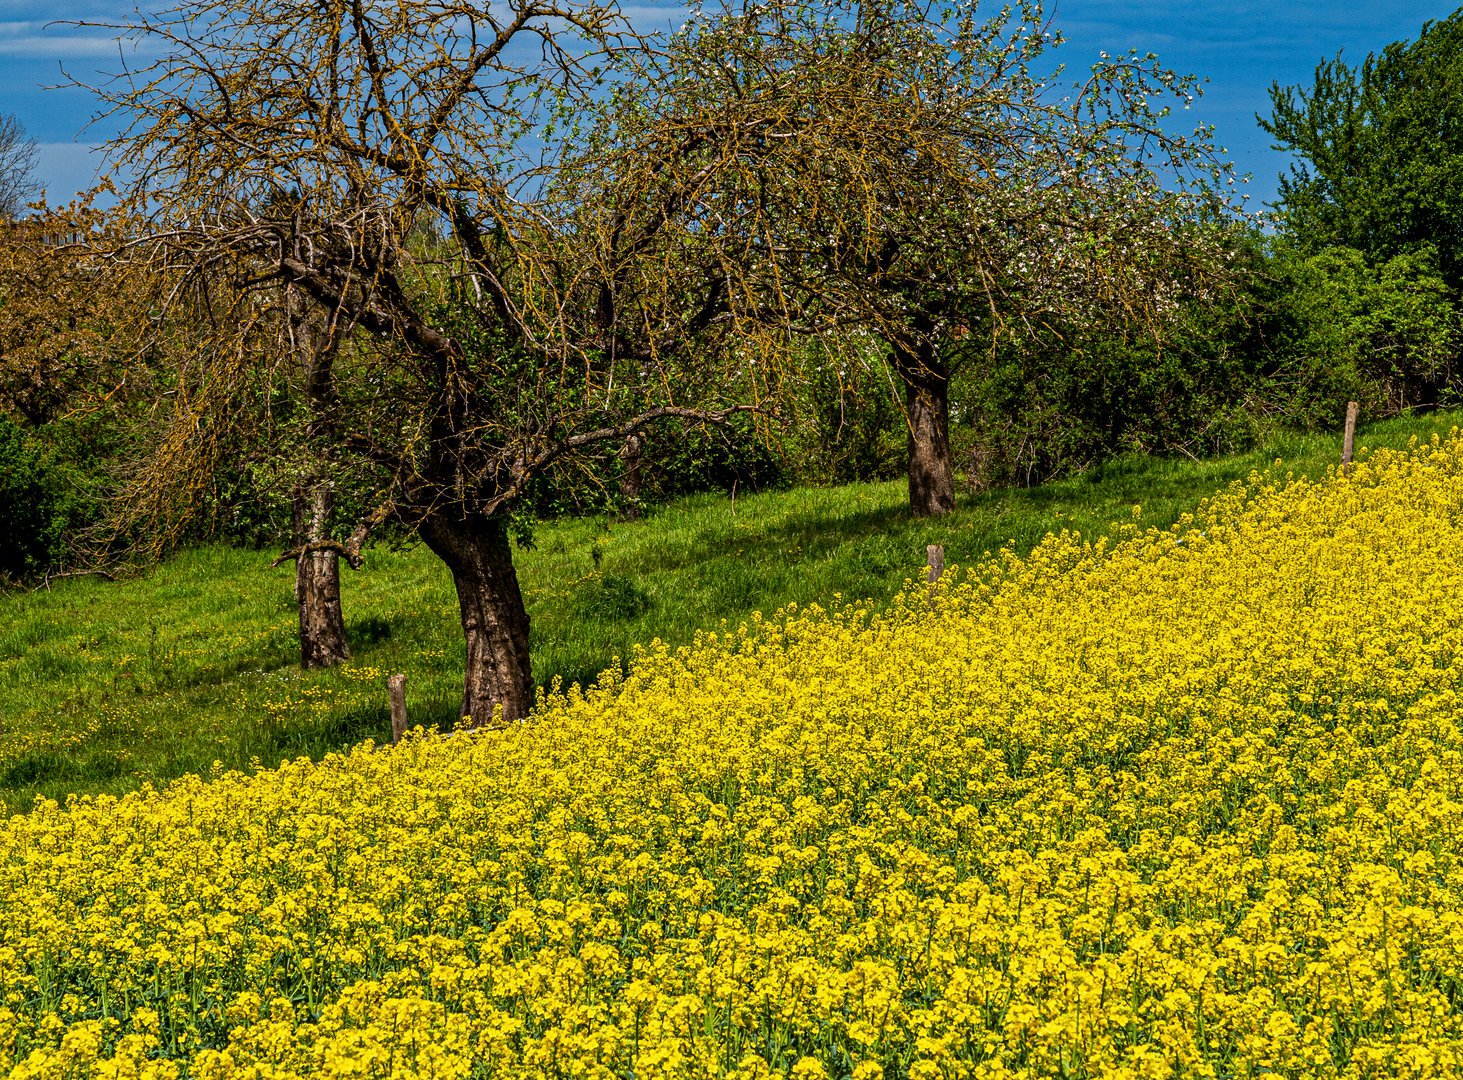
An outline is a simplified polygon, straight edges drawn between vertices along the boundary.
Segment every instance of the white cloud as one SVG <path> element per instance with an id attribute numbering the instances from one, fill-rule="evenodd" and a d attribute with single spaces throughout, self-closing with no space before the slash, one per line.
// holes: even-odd
<path id="1" fill-rule="evenodd" d="M 70 60 L 87 60 L 99 57 L 139 56 L 138 41 L 123 37 L 122 32 L 105 25 L 78 26 L 68 20 L 50 19 L 0 19 L 0 56 L 15 57 L 27 61 Z M 88 13 L 69 10 L 61 3 L 55 14 L 62 19 L 84 19 Z M 117 17 L 114 10 L 103 16 L 94 16 L 94 22 L 107 23 Z"/>
<path id="2" fill-rule="evenodd" d="M 139 51 L 135 42 L 123 38 L 119 32 L 103 26 L 77 26 L 69 23 L 46 20 L 0 20 L 0 55 L 18 57 L 28 61 L 41 61 L 111 57 L 134 54 Z"/>
<path id="3" fill-rule="evenodd" d="M 0 35 L 0 55 L 26 57 L 30 59 L 56 59 L 61 60 L 119 56 L 119 47 L 125 55 L 134 51 L 129 43 L 120 43 L 116 38 L 80 35 L 65 37 L 50 35 L 34 35 L 6 36 Z"/>

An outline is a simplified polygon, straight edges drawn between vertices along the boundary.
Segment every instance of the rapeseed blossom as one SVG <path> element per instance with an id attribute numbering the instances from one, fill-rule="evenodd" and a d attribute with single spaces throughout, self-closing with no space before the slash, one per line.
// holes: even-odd
<path id="1" fill-rule="evenodd" d="M 1463 619 L 1463 439 L 1370 456 L 1324 484 L 1251 476 L 1166 532 L 1127 524 L 1116 543 L 1054 535 L 1025 559 L 1004 551 L 932 595 L 920 583 L 890 605 L 798 610 L 706 634 L 690 648 L 650 646 L 595 688 L 547 694 L 526 725 L 463 737 L 416 736 L 401 744 L 128 795 L 44 803 L 0 829 L 0 1074 L 15 1078 L 560 1077 L 917 1078 L 1108 1077 L 1438 1077 L 1463 1075 Z"/>

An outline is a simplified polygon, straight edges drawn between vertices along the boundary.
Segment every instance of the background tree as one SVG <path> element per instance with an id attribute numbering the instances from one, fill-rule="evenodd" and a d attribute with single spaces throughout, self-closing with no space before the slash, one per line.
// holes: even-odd
<path id="1" fill-rule="evenodd" d="M 1276 296 L 1262 316 L 1269 329 L 1268 365 L 1273 399 L 1285 404 L 1288 422 L 1298 427 L 1334 423 L 1338 407 L 1347 400 L 1358 400 L 1368 416 L 1382 416 L 1457 399 L 1459 384 L 1458 356 L 1463 345 L 1463 314 L 1444 280 L 1432 249 L 1424 247 L 1373 264 L 1357 249 L 1334 245 L 1306 255 L 1286 243 L 1277 245 L 1267 267 L 1277 280 Z"/>
<path id="2" fill-rule="evenodd" d="M 27 134 L 22 124 L 12 114 L 0 113 L 0 220 L 9 221 L 19 216 L 28 201 L 39 193 L 40 187 L 34 176 L 34 167 L 38 149 L 35 140 Z"/>
<path id="3" fill-rule="evenodd" d="M 1180 302 L 1157 329 L 1087 318 L 1007 335 L 993 350 L 986 341 L 972 341 L 969 354 L 959 358 L 951 398 L 961 404 L 952 432 L 952 451 L 971 486 L 1030 485 L 1090 469 L 1118 454 L 1177 454 L 1194 458 L 1247 449 L 1291 399 L 1279 400 L 1265 373 L 1274 321 L 1267 311 L 1280 284 L 1268 280 L 1261 238 L 1236 235 L 1230 261 L 1236 287 L 1223 303 L 1195 297 Z"/>
<path id="4" fill-rule="evenodd" d="M 282 290 L 279 322 L 283 331 L 281 345 L 298 378 L 297 398 L 300 415 L 296 422 L 298 440 L 292 444 L 288 471 L 293 474 L 290 486 L 292 547 L 277 558 L 274 565 L 293 560 L 296 574 L 295 589 L 302 667 L 329 667 L 347 660 L 350 654 L 340 593 L 340 562 L 343 557 L 354 570 L 361 567 L 365 528 L 359 529 L 345 545 L 331 535 L 336 517 L 335 416 L 339 403 L 333 367 L 344 336 L 339 325 L 322 309 L 309 303 L 293 285 Z"/>
<path id="5" fill-rule="evenodd" d="M 341 514 L 363 517 L 361 505 L 380 488 L 338 464 L 333 419 L 338 402 L 333 373 L 341 338 L 326 314 L 286 286 L 272 290 L 240 285 L 243 270 L 208 281 L 153 276 L 155 249 L 143 242 L 138 260 L 119 263 L 138 280 L 143 301 L 123 332 L 135 349 L 127 375 L 143 384 L 127 396 L 146 400 L 146 409 L 118 421 L 132 428 L 135 449 L 120 461 L 104 521 L 96 531 L 110 561 L 151 562 L 182 545 L 213 536 L 258 545 L 284 540 L 289 546 L 272 565 L 294 562 L 301 665 L 306 668 L 332 666 L 350 657 L 341 601 L 339 563 L 360 569 L 368 525 L 336 540 Z M 135 253 L 124 239 L 123 253 Z"/>
<path id="6" fill-rule="evenodd" d="M 1203 130 L 1185 138 L 1167 130 L 1162 100 L 1188 102 L 1195 83 L 1160 68 L 1151 56 L 1102 60 L 1075 86 L 1050 75 L 1046 51 L 1055 41 L 1036 3 L 982 18 L 972 2 L 935 15 L 899 2 L 850 0 L 814 6 L 756 5 L 693 22 L 673 39 L 663 58 L 623 93 L 614 124 L 624 204 L 658 188 L 671 200 L 693 191 L 697 206 L 678 215 L 682 246 L 711 267 L 715 250 L 729 279 L 757 278 L 748 298 L 765 323 L 841 340 L 855 327 L 881 338 L 904 398 L 911 510 L 917 515 L 944 513 L 954 506 L 949 429 L 951 375 L 975 338 L 993 349 L 1012 334 L 1027 337 L 1084 320 L 1158 327 L 1184 297 L 1212 291 L 1226 279 L 1226 242 L 1214 223 L 1227 217 L 1226 176 Z"/>
<path id="7" fill-rule="evenodd" d="M 28 426 L 40 426 L 53 421 L 91 397 L 108 394 L 121 375 L 118 332 L 135 310 L 136 296 L 129 281 L 111 264 L 79 256 L 89 242 L 115 240 L 123 234 L 116 221 L 85 200 L 69 207 L 53 208 L 0 226 L 0 411 L 8 411 Z"/>
<path id="8" fill-rule="evenodd" d="M 1424 24 L 1416 40 L 1395 42 L 1353 67 L 1339 57 L 1319 63 L 1310 87 L 1271 85 L 1271 118 L 1256 117 L 1275 143 L 1298 159 L 1281 179 L 1279 208 L 1285 243 L 1274 252 L 1272 271 L 1286 286 L 1274 310 L 1277 373 L 1288 382 L 1296 415 L 1335 414 L 1347 398 L 1359 399 L 1372 416 L 1456 400 L 1460 357 L 1460 297 L 1463 293 L 1463 50 L 1462 9 L 1446 19 Z"/>
<path id="9" fill-rule="evenodd" d="M 1274 139 L 1275 148 L 1292 153 L 1299 159 L 1281 179 L 1279 207 L 1286 232 L 1306 255 L 1336 244 L 1360 251 L 1375 266 L 1401 254 L 1433 247 L 1445 282 L 1456 297 L 1463 284 L 1463 94 L 1463 13 L 1462 9 L 1446 19 L 1425 23 L 1417 40 L 1394 42 L 1353 68 L 1339 57 L 1319 63 L 1311 87 L 1271 85 L 1271 117 L 1256 119 Z"/>
<path id="10" fill-rule="evenodd" d="M 134 285 L 110 263 L 81 256 L 88 242 L 118 237 L 117 223 L 85 201 L 68 207 L 46 209 L 0 224 L 0 423 L 8 431 L 0 449 L 0 488 L 10 492 L 7 509 L 0 514 L 0 577 L 31 578 L 86 559 L 81 532 L 101 518 L 112 466 L 120 459 L 133 431 L 123 420 L 130 394 L 123 373 L 129 366 L 130 347 L 123 329 L 145 305 Z M 140 364 L 134 372 L 139 385 L 147 381 Z"/>

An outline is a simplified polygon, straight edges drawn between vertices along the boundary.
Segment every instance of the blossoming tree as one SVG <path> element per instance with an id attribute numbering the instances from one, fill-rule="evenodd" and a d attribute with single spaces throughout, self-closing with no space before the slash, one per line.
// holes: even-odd
<path id="1" fill-rule="evenodd" d="M 679 227 L 720 249 L 726 263 L 759 276 L 756 305 L 775 324 L 833 338 L 857 328 L 882 340 L 907 413 L 910 506 L 917 517 L 952 510 L 954 493 L 948 434 L 951 375 L 962 359 L 1014 332 L 1085 321 L 1159 328 L 1180 297 L 1223 290 L 1231 274 L 1222 224 L 1238 210 L 1229 173 L 1202 126 L 1188 135 L 1175 131 L 1167 105 L 1192 102 L 1197 82 L 1161 68 L 1153 56 L 1102 57 L 1080 81 L 1068 81 L 1049 56 L 1059 41 L 1035 2 L 1011 6 L 986 17 L 968 0 L 937 10 L 896 0 L 832 0 L 816 5 L 756 4 L 691 21 L 621 97 L 627 104 L 616 119 L 626 176 L 648 169 L 665 188 L 694 191 L 698 209 L 679 218 Z"/>

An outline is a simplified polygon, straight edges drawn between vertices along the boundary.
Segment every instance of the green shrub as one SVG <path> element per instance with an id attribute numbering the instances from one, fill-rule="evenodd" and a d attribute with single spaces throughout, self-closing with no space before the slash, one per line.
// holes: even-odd
<path id="1" fill-rule="evenodd" d="M 21 580 L 32 577 L 50 567 L 60 557 L 66 522 L 63 502 L 56 489 L 56 478 L 24 430 L 11 419 L 0 413 L 0 580 Z"/>
<path id="2" fill-rule="evenodd" d="M 1280 285 L 1268 318 L 1272 329 L 1267 373 L 1269 394 L 1293 426 L 1333 425 L 1339 406 L 1356 399 L 1368 416 L 1393 415 L 1404 410 L 1433 407 L 1457 395 L 1458 353 L 1463 341 L 1463 320 L 1438 270 L 1436 254 L 1426 250 L 1397 255 L 1380 266 L 1369 265 L 1362 252 L 1335 246 L 1302 258 L 1281 252 L 1271 262 Z"/>

